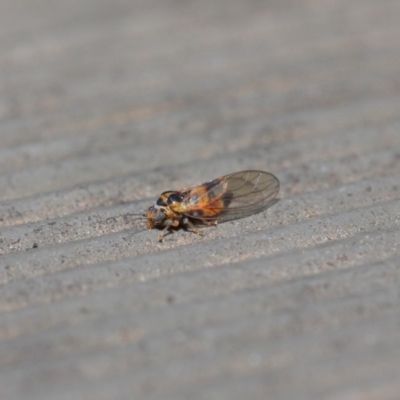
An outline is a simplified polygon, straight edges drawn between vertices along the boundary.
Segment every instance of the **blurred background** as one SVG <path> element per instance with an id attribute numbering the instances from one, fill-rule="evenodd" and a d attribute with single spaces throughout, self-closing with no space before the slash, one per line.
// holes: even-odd
<path id="1" fill-rule="evenodd" d="M 400 166 L 400 2 L 393 0 L 246 1 L 240 0 L 135 0 L 97 1 L 1 0 L 0 13 L 0 399 L 243 399 L 396 399 L 399 392 L 399 340 Z M 263 169 L 276 175 L 281 181 L 280 201 L 264 213 L 206 230 L 203 238 L 179 230 L 159 245 L 158 232 L 148 231 L 129 214 L 143 212 L 166 189 L 178 189 L 244 169 Z"/>

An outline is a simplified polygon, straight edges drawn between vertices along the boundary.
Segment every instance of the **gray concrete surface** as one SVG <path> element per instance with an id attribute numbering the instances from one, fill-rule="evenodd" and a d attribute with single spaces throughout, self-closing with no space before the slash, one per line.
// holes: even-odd
<path id="1" fill-rule="evenodd" d="M 400 2 L 387 0 L 260 1 L 222 0 L 189 1 L 93 0 L 52 1 L 2 0 L 0 9 L 0 400 L 218 399 L 375 400 L 400 399 Z M 259 215 L 205 229 L 204 238 L 180 230 L 159 244 L 157 231 L 148 231 L 129 214 L 144 211 L 164 189 L 177 189 L 242 169 L 259 169 L 273 172 L 281 181 L 280 201 Z"/>

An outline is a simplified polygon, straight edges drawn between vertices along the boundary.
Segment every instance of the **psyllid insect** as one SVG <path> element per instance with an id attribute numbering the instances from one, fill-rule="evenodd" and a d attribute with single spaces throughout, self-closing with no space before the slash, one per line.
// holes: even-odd
<path id="1" fill-rule="evenodd" d="M 246 217 L 263 211 L 271 205 L 279 192 L 279 180 L 273 175 L 267 172 L 254 170 L 245 170 L 220 177 L 211 181 L 180 190 L 163 192 L 154 205 L 149 207 L 143 217 L 147 219 L 147 229 L 159 228 L 163 230 L 159 238 L 160 243 L 166 235 L 172 232 L 172 228 L 182 228 L 200 235 L 204 234 L 194 225 L 203 225 L 210 226 L 219 223 Z"/>

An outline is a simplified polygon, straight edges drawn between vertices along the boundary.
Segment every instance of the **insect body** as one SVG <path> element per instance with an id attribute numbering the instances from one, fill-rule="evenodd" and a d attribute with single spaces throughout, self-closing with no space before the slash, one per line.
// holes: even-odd
<path id="1" fill-rule="evenodd" d="M 171 228 L 182 227 L 198 234 L 203 235 L 194 225 L 215 225 L 219 222 L 224 222 L 249 216 L 261 212 L 270 206 L 277 195 L 279 190 L 279 181 L 275 176 L 267 172 L 252 170 L 246 170 L 221 177 L 205 183 L 193 186 L 177 191 L 169 191 L 163 192 L 155 204 L 149 207 L 146 214 L 148 228 L 164 228 L 159 238 L 160 243 L 166 235 L 171 232 Z"/>

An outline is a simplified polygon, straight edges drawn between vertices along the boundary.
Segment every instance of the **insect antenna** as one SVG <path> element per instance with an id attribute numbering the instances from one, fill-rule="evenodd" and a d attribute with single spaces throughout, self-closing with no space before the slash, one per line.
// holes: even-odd
<path id="1" fill-rule="evenodd" d="M 118 216 L 119 217 L 113 217 L 107 218 L 106 223 L 116 222 L 118 218 L 119 219 L 122 218 L 125 222 L 125 223 L 129 222 L 128 219 L 131 220 L 143 220 L 147 219 L 146 214 L 142 213 L 126 213 L 126 214 Z M 135 218 L 130 218 L 130 217 L 134 217 Z"/>
<path id="2" fill-rule="evenodd" d="M 133 216 L 138 217 L 134 219 L 147 219 L 146 214 L 144 213 L 128 213 L 123 215 L 127 217 Z"/>

